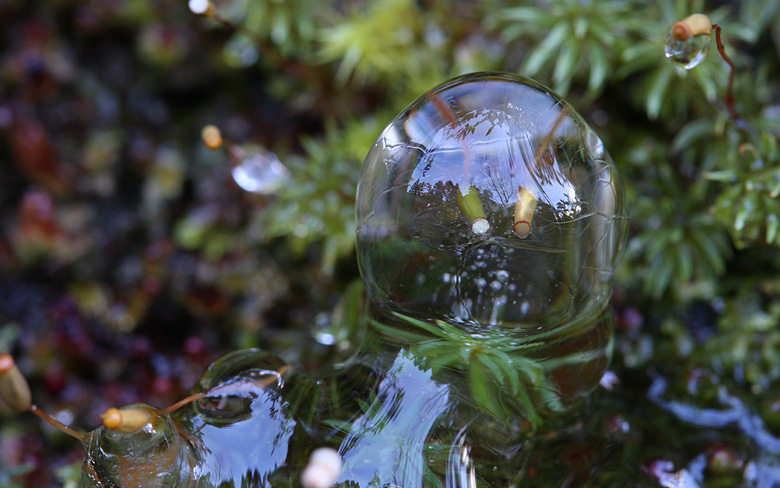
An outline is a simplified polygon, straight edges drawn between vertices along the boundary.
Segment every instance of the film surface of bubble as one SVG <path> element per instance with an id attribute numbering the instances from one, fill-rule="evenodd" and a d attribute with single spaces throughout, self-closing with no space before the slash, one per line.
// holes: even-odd
<path id="1" fill-rule="evenodd" d="M 626 208 L 623 185 L 598 136 L 570 105 L 534 81 L 509 74 L 479 73 L 459 77 L 426 93 L 387 126 L 368 155 L 358 188 L 357 229 L 359 263 L 372 301 L 376 306 L 429 320 L 438 318 L 474 331 L 497 326 L 527 331 L 548 331 L 582 316 L 598 314 L 610 299 L 615 260 L 625 240 Z"/>

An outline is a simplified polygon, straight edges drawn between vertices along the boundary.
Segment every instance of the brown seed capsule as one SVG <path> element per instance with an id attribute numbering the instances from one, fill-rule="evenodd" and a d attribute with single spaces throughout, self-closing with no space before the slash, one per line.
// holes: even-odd
<path id="1" fill-rule="evenodd" d="M 28 382 L 16 366 L 12 357 L 8 354 L 4 353 L 0 353 L 0 395 L 8 406 L 15 411 L 22 412 L 30 410 L 32 404 L 31 399 L 31 392 Z"/>
<path id="2" fill-rule="evenodd" d="M 220 129 L 213 125 L 207 125 L 202 129 L 201 136 L 203 141 L 207 148 L 212 149 L 218 149 L 223 145 L 223 141 Z"/>
<path id="3" fill-rule="evenodd" d="M 126 408 L 121 410 L 116 408 L 109 408 L 101 417 L 106 428 L 118 431 L 122 433 L 129 434 L 136 432 L 148 424 L 153 423 L 156 419 L 150 412 L 142 409 L 134 408 Z"/>
<path id="4" fill-rule="evenodd" d="M 693 14 L 677 22 L 672 27 L 672 34 L 675 40 L 680 41 L 684 41 L 691 37 L 705 34 L 709 34 L 712 29 L 712 24 L 710 20 L 705 14 Z"/>

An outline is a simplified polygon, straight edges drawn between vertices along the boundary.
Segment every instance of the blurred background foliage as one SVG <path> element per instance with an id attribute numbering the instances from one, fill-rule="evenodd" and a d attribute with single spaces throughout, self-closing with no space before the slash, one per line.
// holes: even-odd
<path id="1" fill-rule="evenodd" d="M 631 215 L 629 247 L 619 272 L 616 299 L 618 367 L 636 367 L 671 357 L 732 374 L 755 393 L 774 391 L 780 383 L 780 272 L 780 4 L 774 0 L 715 1 L 461 0 L 216 0 L 218 14 L 241 31 L 188 11 L 186 0 L 45 1 L 0 0 L 0 226 L 0 349 L 14 351 L 34 382 L 37 398 L 66 421 L 89 427 L 105 407 L 140 400 L 165 404 L 180 397 L 217 352 L 258 344 L 293 359 L 302 349 L 294 345 L 340 325 L 331 321 L 345 288 L 358 277 L 354 256 L 354 197 L 362 160 L 383 126 L 421 93 L 452 76 L 476 70 L 504 70 L 531 76 L 566 96 L 602 136 L 627 185 Z M 12 424 L 1 410 L 0 467 L 0 486 L 57 486 L 55 471 L 80 455 L 55 433 L 30 438 L 24 431 L 41 429 L 35 422 Z M 689 72 L 666 61 L 662 50 L 670 24 L 692 12 L 705 12 L 722 27 L 726 51 L 736 64 L 735 97 L 739 120 L 731 117 L 724 103 L 729 70 L 712 45 L 706 62 Z M 198 135 L 205 124 L 217 124 L 232 144 L 215 152 L 204 147 Z"/>

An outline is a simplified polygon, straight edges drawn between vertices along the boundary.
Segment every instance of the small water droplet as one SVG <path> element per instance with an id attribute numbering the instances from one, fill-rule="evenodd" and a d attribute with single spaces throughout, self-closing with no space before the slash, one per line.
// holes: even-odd
<path id="1" fill-rule="evenodd" d="M 692 36 L 683 41 L 675 39 L 671 29 L 667 35 L 664 51 L 667 58 L 676 64 L 684 68 L 689 70 L 700 64 L 705 58 L 709 50 L 710 42 L 710 34 L 705 34 L 696 36 Z"/>
<path id="2" fill-rule="evenodd" d="M 196 400 L 195 405 L 196 410 L 210 423 L 231 424 L 245 420 L 252 416 L 252 405 L 254 400 L 262 395 L 275 393 L 271 388 L 283 385 L 281 374 L 272 370 L 249 369 L 243 372 L 227 381 L 212 388 L 203 398 Z"/>
<path id="3" fill-rule="evenodd" d="M 253 154 L 244 159 L 239 165 L 233 168 L 232 175 L 237 184 L 246 191 L 262 194 L 270 194 L 276 192 L 287 179 L 289 176 L 289 172 L 274 153 L 268 152 L 261 154 Z"/>

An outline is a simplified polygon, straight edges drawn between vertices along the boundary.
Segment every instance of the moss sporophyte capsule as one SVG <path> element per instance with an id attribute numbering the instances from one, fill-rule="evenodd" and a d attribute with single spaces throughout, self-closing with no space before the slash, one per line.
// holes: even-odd
<path id="1" fill-rule="evenodd" d="M 422 96 L 388 125 L 368 154 L 359 184 L 357 206 L 357 247 L 361 271 L 371 306 L 351 342 L 361 344 L 348 361 L 311 367 L 285 364 L 281 359 L 256 349 L 233 352 L 211 364 L 188 398 L 163 410 L 141 403 L 105 412 L 103 426 L 85 435 L 69 430 L 86 445 L 82 487 L 291 487 L 443 486 L 465 488 L 518 485 L 517 471 L 491 468 L 507 464 L 507 453 L 573 409 L 598 383 L 609 362 L 612 329 L 611 292 L 614 267 L 625 240 L 626 207 L 622 183 L 600 139 L 568 103 L 534 81 L 505 73 L 477 73 L 453 79 Z M 26 382 L 7 354 L 0 356 L 0 391 L 10 406 L 44 415 L 30 402 Z"/>

